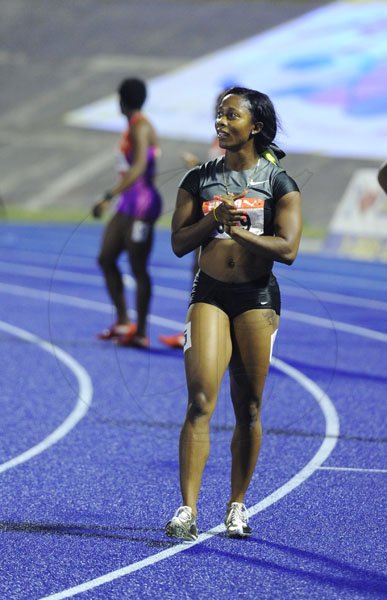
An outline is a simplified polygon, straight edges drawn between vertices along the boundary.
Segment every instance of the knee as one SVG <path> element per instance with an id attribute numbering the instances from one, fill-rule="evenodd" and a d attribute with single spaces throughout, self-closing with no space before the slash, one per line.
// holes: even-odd
<path id="1" fill-rule="evenodd" d="M 237 412 L 237 422 L 239 426 L 249 429 L 253 428 L 260 425 L 261 403 L 261 398 L 255 398 L 250 400 L 244 405 L 244 409 Z"/>
<path id="2" fill-rule="evenodd" d="M 248 414 L 249 414 L 249 425 L 252 426 L 260 422 L 261 404 L 261 398 L 258 398 L 250 402 Z"/>
<path id="3" fill-rule="evenodd" d="M 99 266 L 103 271 L 107 271 L 113 264 L 114 266 L 114 261 L 109 255 L 102 252 L 101 252 L 97 258 L 97 262 Z"/>
<path id="4" fill-rule="evenodd" d="M 204 391 L 200 391 L 193 394 L 190 399 L 189 403 L 188 414 L 188 418 L 192 421 L 202 418 L 209 420 L 213 411 L 212 407 L 212 403 L 210 399 Z"/>
<path id="5" fill-rule="evenodd" d="M 138 267 L 140 266 L 135 266 L 131 265 L 133 275 L 137 281 L 141 281 L 143 283 L 150 283 L 150 277 L 148 272 L 146 266 Z"/>

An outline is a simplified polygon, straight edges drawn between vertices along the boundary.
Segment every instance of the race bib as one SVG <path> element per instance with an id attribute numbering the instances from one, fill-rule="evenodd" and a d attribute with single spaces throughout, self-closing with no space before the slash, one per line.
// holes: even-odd
<path id="1" fill-rule="evenodd" d="M 262 235 L 264 231 L 264 206 L 265 200 L 261 198 L 241 198 L 234 201 L 234 203 L 236 208 L 243 210 L 246 214 L 246 222 L 240 223 L 240 226 L 248 230 L 255 235 Z M 218 200 L 204 201 L 202 207 L 203 214 L 206 215 L 222 203 Z M 229 235 L 223 232 L 220 232 L 216 229 L 213 230 L 212 237 L 223 239 L 230 239 Z"/>
<path id="2" fill-rule="evenodd" d="M 131 236 L 131 240 L 138 243 L 146 241 L 148 236 L 150 227 L 149 223 L 139 220 L 133 221 Z"/>

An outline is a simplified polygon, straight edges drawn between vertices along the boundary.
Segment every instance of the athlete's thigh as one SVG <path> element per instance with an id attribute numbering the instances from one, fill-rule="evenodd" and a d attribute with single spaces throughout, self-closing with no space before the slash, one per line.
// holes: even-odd
<path id="1" fill-rule="evenodd" d="M 254 309 L 243 313 L 233 320 L 233 350 L 230 368 L 231 384 L 235 394 L 253 394 L 259 397 L 262 395 L 264 385 L 270 363 L 272 348 L 279 322 L 279 316 L 272 309 Z"/>
<path id="2" fill-rule="evenodd" d="M 201 390 L 210 395 L 217 394 L 222 378 L 229 363 L 231 355 L 231 345 L 230 324 L 228 316 L 216 306 L 204 303 L 194 303 L 188 310 L 186 326 L 186 341 L 184 349 L 185 366 L 189 391 Z"/>
<path id="3" fill-rule="evenodd" d="M 107 224 L 104 231 L 101 247 L 100 254 L 104 256 L 115 258 L 125 249 L 127 228 L 127 217 L 120 213 L 116 213 Z"/>

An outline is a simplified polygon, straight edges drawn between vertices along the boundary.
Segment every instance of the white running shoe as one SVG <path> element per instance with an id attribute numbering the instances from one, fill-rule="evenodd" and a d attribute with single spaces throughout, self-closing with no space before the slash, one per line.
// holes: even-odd
<path id="1" fill-rule="evenodd" d="M 190 507 L 186 506 L 182 506 L 178 508 L 173 517 L 167 524 L 165 529 L 167 536 L 189 541 L 195 541 L 198 537 L 198 533 L 195 518 Z"/>
<path id="2" fill-rule="evenodd" d="M 251 535 L 252 531 L 248 523 L 248 517 L 246 508 L 243 503 L 233 502 L 228 508 L 226 513 L 224 522 L 226 526 L 227 532 L 227 537 L 246 537 Z"/>

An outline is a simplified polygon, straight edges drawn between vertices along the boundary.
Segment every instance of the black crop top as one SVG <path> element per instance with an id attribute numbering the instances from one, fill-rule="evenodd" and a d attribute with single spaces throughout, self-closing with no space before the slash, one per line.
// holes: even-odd
<path id="1" fill-rule="evenodd" d="M 276 203 L 281 197 L 290 192 L 299 191 L 297 184 L 281 167 L 261 157 L 256 166 L 247 171 L 234 171 L 224 170 L 224 156 L 203 164 L 192 169 L 185 175 L 179 186 L 188 192 L 198 201 L 198 218 L 203 217 L 221 203 L 213 197 L 226 194 L 228 192 L 239 193 L 248 187 L 248 191 L 244 197 L 235 201 L 235 206 L 244 210 L 248 215 L 249 229 L 252 233 L 270 235 L 274 235 L 274 222 Z M 215 229 L 211 237 L 230 239 L 226 233 L 221 233 Z"/>

